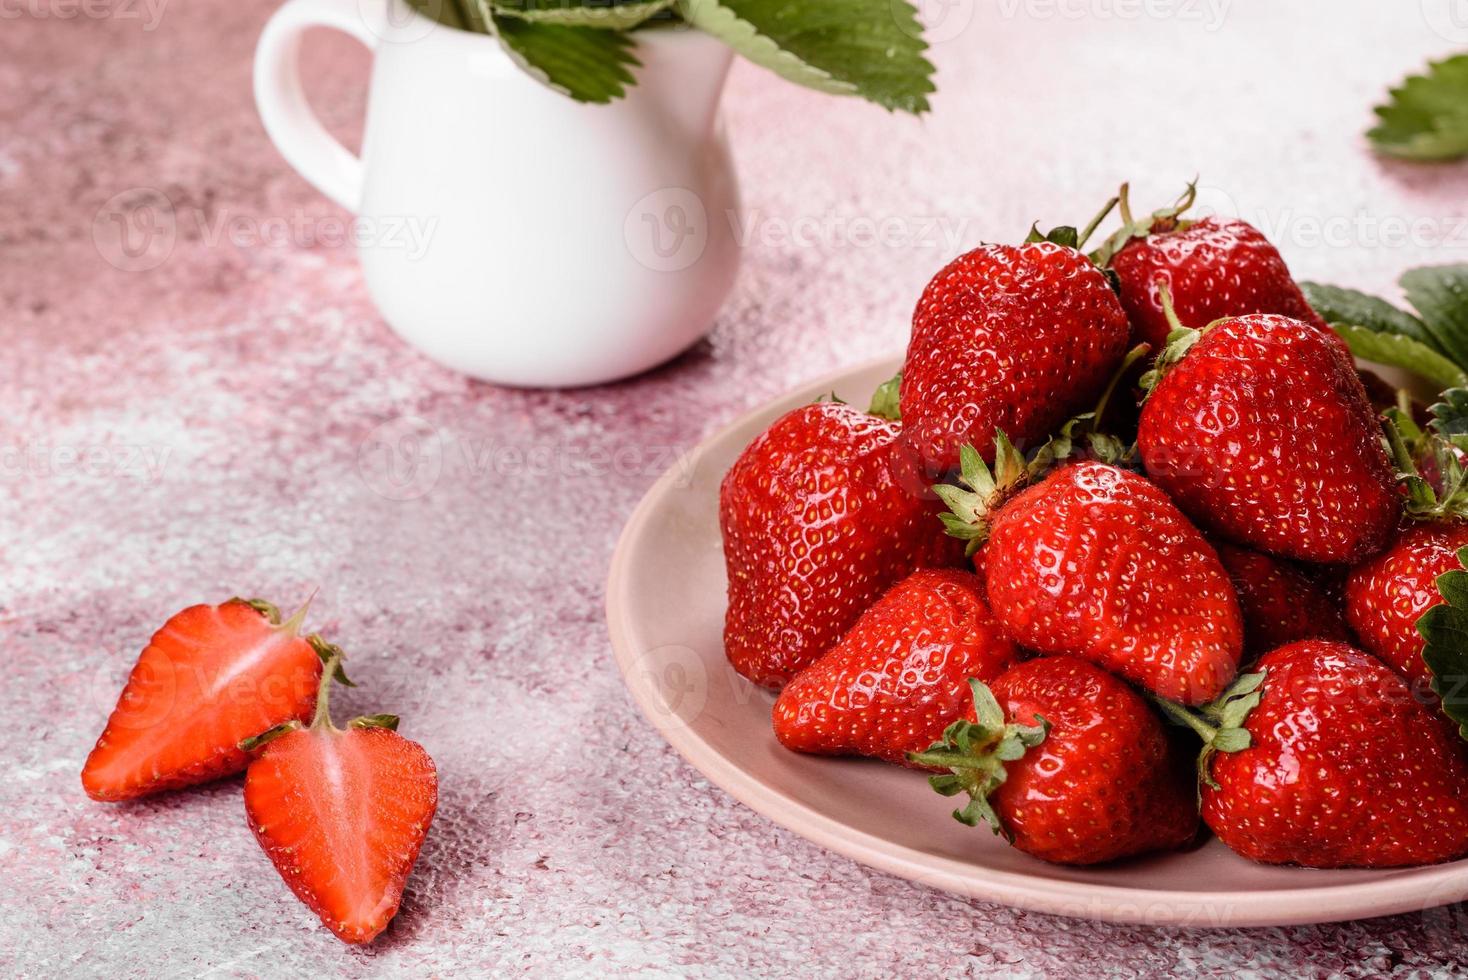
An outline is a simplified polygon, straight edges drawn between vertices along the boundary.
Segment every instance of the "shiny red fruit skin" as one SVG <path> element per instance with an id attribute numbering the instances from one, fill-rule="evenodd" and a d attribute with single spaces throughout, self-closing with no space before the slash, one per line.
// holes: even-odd
<path id="1" fill-rule="evenodd" d="M 1214 542 L 1215 551 L 1230 577 L 1239 601 L 1244 627 L 1246 658 L 1252 659 L 1278 647 L 1305 639 L 1318 639 L 1349 643 L 1352 639 L 1339 607 L 1326 592 L 1297 567 L 1259 552 L 1222 542 Z"/>
<path id="2" fill-rule="evenodd" d="M 987 245 L 960 256 L 936 275 L 926 288 L 915 311 L 899 397 L 907 437 L 934 474 L 956 469 L 960 444 L 974 445 L 991 461 L 996 428 L 1022 449 L 1040 443 L 1070 416 L 1092 407 L 1127 351 L 1128 322 L 1105 275 L 1079 251 L 1045 242 L 1017 246 Z"/>
<path id="3" fill-rule="evenodd" d="M 218 606 L 195 605 L 175 614 L 156 632 L 140 656 L 98 742 L 87 759 L 82 772 L 83 788 L 93 800 L 115 802 L 205 782 L 243 771 L 250 759 L 237 743 L 290 720 L 310 718 L 322 668 L 321 660 L 306 640 L 276 627 L 262 613 L 242 602 L 228 602 Z"/>
<path id="4" fill-rule="evenodd" d="M 1018 849 L 1049 862 L 1078 865 L 1095 864 L 1153 851 L 1175 849 L 1193 840 L 1198 828 L 1194 771 L 1189 752 L 1173 741 L 1160 720 L 1138 694 L 1120 680 L 1088 662 L 1069 657 L 1045 657 L 1024 662 L 1004 673 L 991 688 L 1010 722 L 1032 725 L 1037 714 L 1052 725 L 1044 741 L 1007 767 L 1007 778 L 990 799 Z"/>
<path id="5" fill-rule="evenodd" d="M 1258 862 L 1323 868 L 1412 866 L 1446 861 L 1468 854 L 1468 768 L 1461 739 L 1439 714 L 1413 699 L 1404 680 L 1373 657 L 1344 644 L 1305 640 L 1270 652 L 1255 667 L 1266 672 L 1261 703 L 1244 720 L 1252 744 L 1241 751 L 1214 755 L 1210 771 L 1219 788 L 1203 787 L 1203 818 L 1216 835 L 1235 852 Z"/>
<path id="6" fill-rule="evenodd" d="M 1382 549 L 1390 538 L 1402 509 L 1393 468 L 1382 445 L 1380 425 L 1347 353 L 1330 337 L 1297 320 L 1271 314 L 1225 319 L 1206 331 L 1189 352 L 1162 377 L 1143 408 L 1137 441 L 1148 475 L 1201 527 L 1227 539 L 1281 557 L 1326 564 L 1353 564 Z"/>
<path id="7" fill-rule="evenodd" d="M 1385 551 L 1351 571 L 1346 583 L 1346 616 L 1365 649 L 1407 679 L 1420 695 L 1430 690 L 1431 674 L 1422 658 L 1424 639 L 1415 626 L 1424 612 L 1443 601 L 1435 583 L 1438 576 L 1461 567 L 1456 552 L 1468 544 L 1468 523 L 1419 523 L 1406 529 Z"/>
<path id="8" fill-rule="evenodd" d="M 1148 342 L 1155 353 L 1162 351 L 1170 330 L 1161 301 L 1158 281 L 1168 284 L 1177 315 L 1184 325 L 1198 329 L 1222 317 L 1263 313 L 1283 315 L 1301 320 L 1329 334 L 1329 328 L 1309 305 L 1276 248 L 1257 229 L 1242 220 L 1207 217 L 1181 229 L 1157 232 L 1130 242 L 1113 257 L 1110 264 L 1119 281 L 1121 301 L 1132 326 L 1132 343 Z"/>
<path id="9" fill-rule="evenodd" d="M 772 719 L 776 737 L 789 749 L 806 753 L 867 756 L 907 765 L 906 753 L 923 751 L 940 738 L 946 726 L 973 711 L 969 677 L 988 683 L 1018 660 L 1021 653 L 996 624 L 984 598 L 982 581 L 973 573 L 952 569 L 923 569 L 896 584 L 865 612 L 839 643 L 785 687 L 774 706 Z"/>
<path id="10" fill-rule="evenodd" d="M 988 586 L 989 601 L 1000 623 L 1027 649 L 1088 659 L 1168 699 L 1198 705 L 1214 699 L 1235 676 L 1242 649 L 1242 624 L 1238 604 L 1227 574 L 1207 542 L 1161 491 L 1138 475 L 1097 461 L 1064 467 L 1002 506 L 996 514 L 988 541 L 976 557 Z"/>
<path id="11" fill-rule="evenodd" d="M 248 822 L 260 845 L 297 898 L 314 911 L 334 934 L 347 943 L 367 943 L 380 934 L 398 910 L 403 890 L 437 808 L 437 777 L 433 762 L 420 745 L 382 727 L 325 731 L 297 730 L 270 742 L 247 770 L 244 794 Z"/>
<path id="12" fill-rule="evenodd" d="M 728 599 L 724 635 L 727 658 L 739 673 L 760 685 L 778 688 L 820 657 L 888 587 L 919 567 L 960 565 L 964 546 L 946 535 L 936 516 L 941 508 L 897 441 L 902 426 L 840 403 L 816 403 L 787 413 L 747 447 L 724 478 L 720 494 L 720 519 L 728 581 Z"/>

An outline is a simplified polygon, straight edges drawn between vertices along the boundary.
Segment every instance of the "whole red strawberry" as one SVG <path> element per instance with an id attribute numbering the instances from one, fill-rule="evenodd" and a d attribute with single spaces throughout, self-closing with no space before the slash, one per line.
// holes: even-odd
<path id="1" fill-rule="evenodd" d="M 949 728 L 941 742 L 911 758 L 916 764 L 951 770 L 950 775 L 932 777 L 933 787 L 945 795 L 967 792 L 972 801 L 954 817 L 973 826 L 985 819 L 996 831 L 1008 834 L 1018 849 L 1049 862 L 1077 865 L 1097 864 L 1143 853 L 1181 847 L 1195 837 L 1198 821 L 1192 764 L 1142 698 L 1124 683 L 1087 662 L 1067 657 L 1045 657 L 1021 663 L 1002 674 L 990 691 L 974 681 L 975 722 L 959 721 Z"/>
<path id="2" fill-rule="evenodd" d="M 1234 585 L 1243 618 L 1246 656 L 1252 659 L 1280 646 L 1306 639 L 1320 639 L 1350 643 L 1351 637 L 1339 608 L 1327 593 L 1300 569 L 1289 563 L 1261 553 L 1222 542 L 1214 542 L 1214 548 Z"/>
<path id="3" fill-rule="evenodd" d="M 1132 325 L 1132 343 L 1147 342 L 1155 353 L 1163 350 L 1171 327 L 1162 302 L 1162 289 L 1168 289 L 1178 318 L 1185 323 L 1201 326 L 1223 317 L 1265 313 L 1294 317 L 1328 333 L 1329 328 L 1310 306 L 1276 248 L 1255 227 L 1237 218 L 1207 217 L 1192 222 L 1181 217 L 1194 198 L 1192 186 L 1175 207 L 1159 211 L 1141 222 L 1131 221 L 1124 186 L 1122 196 L 1124 228 L 1109 241 L 1101 258 L 1116 274 L 1122 304 Z"/>
<path id="4" fill-rule="evenodd" d="M 1451 860 L 1468 854 L 1468 771 L 1463 744 L 1443 718 L 1413 698 L 1403 679 L 1374 658 L 1344 644 L 1305 640 L 1273 651 L 1258 661 L 1263 683 L 1239 709 L 1223 706 L 1217 712 L 1231 724 L 1207 734 L 1221 750 L 1204 761 L 1203 818 L 1216 835 L 1236 852 L 1255 861 L 1322 868 L 1411 866 Z"/>
<path id="5" fill-rule="evenodd" d="M 1422 657 L 1424 640 L 1416 625 L 1427 609 L 1444 602 L 1436 583 L 1438 576 L 1461 567 L 1457 557 L 1458 550 L 1468 546 L 1468 524 L 1452 521 L 1416 524 L 1406 529 L 1384 552 L 1352 570 L 1346 584 L 1346 617 L 1365 648 L 1408 680 L 1419 695 L 1426 693 L 1432 677 Z"/>
<path id="6" fill-rule="evenodd" d="M 1042 241 L 1015 246 L 988 244 L 955 259 L 928 284 L 917 307 L 901 383 L 900 404 L 907 437 L 934 473 L 955 469 L 961 444 L 988 447 L 999 429 L 1021 446 L 1041 442 L 1067 418 L 1094 403 L 1127 352 L 1127 320 L 1104 274 L 1084 255 L 1069 247 Z"/>
<path id="7" fill-rule="evenodd" d="M 298 632 L 305 609 L 282 625 L 273 605 L 236 599 L 217 606 L 195 605 L 175 614 L 156 632 L 140 656 L 106 726 L 80 774 L 85 792 L 96 801 L 119 801 L 217 779 L 244 770 L 250 758 L 237 744 L 262 730 L 293 719 L 308 717 L 323 667 L 319 650 L 329 649 L 317 638 L 303 638 Z"/>
<path id="8" fill-rule="evenodd" d="M 983 583 L 972 572 L 925 568 L 896 584 L 861 616 L 840 642 L 784 688 L 773 709 L 774 732 L 782 744 L 795 751 L 833 755 L 864 755 L 906 765 L 908 754 L 931 745 L 951 722 L 963 717 L 971 707 L 968 679 L 990 682 L 1017 660 L 1020 652 L 996 625 L 983 595 Z"/>
<path id="9" fill-rule="evenodd" d="M 1218 696 L 1236 673 L 1242 649 L 1243 629 L 1237 600 L 1225 570 L 1207 542 L 1159 489 L 1137 474 L 1098 461 L 1066 465 L 1004 503 L 1002 487 L 1013 483 L 1016 464 L 1005 460 L 1013 450 L 1002 444 L 998 451 L 1000 477 L 993 479 L 965 446 L 963 482 L 989 493 L 938 488 L 954 512 L 946 521 L 956 534 L 986 540 L 976 557 L 996 618 L 1022 647 L 1088 659 L 1164 697 L 1198 705 Z"/>
<path id="10" fill-rule="evenodd" d="M 247 770 L 244 795 L 248 823 L 261 846 L 293 893 L 339 938 L 349 943 L 367 943 L 380 934 L 397 912 L 405 884 L 437 808 L 437 778 L 434 763 L 420 745 L 396 734 L 397 716 L 379 715 L 356 718 L 342 730 L 332 725 L 328 708 L 330 686 L 338 659 L 332 658 L 321 684 L 314 717 L 308 729 L 293 721 L 247 741 L 250 750 L 265 746 Z"/>
<path id="11" fill-rule="evenodd" d="M 1353 564 L 1383 548 L 1391 536 L 1402 507 L 1393 468 L 1382 445 L 1381 428 L 1348 354 L 1333 338 L 1300 321 L 1277 315 L 1251 315 L 1222 320 L 1172 346 L 1164 360 L 1161 375 L 1143 408 L 1137 443 L 1149 477 L 1165 490 L 1196 523 L 1222 537 L 1282 557 L 1321 563 Z"/>
<path id="12" fill-rule="evenodd" d="M 720 519 L 728 581 L 728 602 L 724 634 L 726 655 L 740 674 L 763 686 L 781 686 L 821 656 L 889 586 L 919 567 L 954 565 L 960 563 L 963 549 L 945 535 L 934 514 L 942 508 L 932 499 L 898 442 L 901 425 L 841 403 L 821 402 L 788 412 L 746 448 L 725 477 L 720 491 Z"/>

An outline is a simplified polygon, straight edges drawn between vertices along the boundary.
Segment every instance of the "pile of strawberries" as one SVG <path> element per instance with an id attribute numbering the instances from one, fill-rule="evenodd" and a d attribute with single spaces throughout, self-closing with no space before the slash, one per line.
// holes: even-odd
<path id="1" fill-rule="evenodd" d="M 397 734 L 398 717 L 384 714 L 355 718 L 343 730 L 332 723 L 327 705 L 333 681 L 351 686 L 342 669 L 343 651 L 314 634 L 301 636 L 305 606 L 283 623 L 275 607 L 265 601 L 234 599 L 217 606 L 195 605 L 172 616 L 144 648 L 105 728 L 82 771 L 83 788 L 95 801 L 120 802 L 246 772 L 244 795 L 247 820 L 262 848 L 293 892 L 343 941 L 363 944 L 378 936 L 397 912 L 405 884 L 436 810 L 437 778 L 433 762 L 421 746 Z"/>
<path id="2" fill-rule="evenodd" d="M 1202 823 L 1235 852 L 1260 862 L 1318 867 L 1397 867 L 1468 856 L 1468 749 L 1441 700 L 1463 680 L 1429 670 L 1417 621 L 1443 601 L 1436 579 L 1460 567 L 1463 456 L 1412 422 L 1412 403 L 1357 367 L 1346 345 L 1312 309 L 1272 244 L 1243 220 L 1185 218 L 1192 189 L 1175 205 L 1134 221 L 1122 191 L 1122 226 L 1089 255 L 1080 250 L 1111 206 L 1082 233 L 1068 227 L 1013 245 L 984 245 L 954 260 L 930 282 L 917 306 L 904 367 L 865 411 L 831 398 L 787 413 L 747 447 L 722 482 L 719 511 L 728 573 L 726 656 L 742 676 L 781 691 L 772 714 L 777 739 L 795 752 L 867 756 L 928 771 L 938 793 L 970 797 L 955 817 L 989 824 L 1025 852 L 1055 863 L 1092 864 L 1196 843 Z"/>

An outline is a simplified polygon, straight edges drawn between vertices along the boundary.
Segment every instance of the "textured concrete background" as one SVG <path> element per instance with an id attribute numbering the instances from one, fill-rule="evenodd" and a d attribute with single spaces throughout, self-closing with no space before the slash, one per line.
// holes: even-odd
<path id="1" fill-rule="evenodd" d="M 1220 932 L 1111 927 L 960 901 L 830 856 L 734 803 L 679 760 L 635 711 L 611 662 L 602 613 L 603 574 L 620 524 L 661 467 L 738 412 L 817 374 L 901 347 L 920 286 L 962 243 L 1018 237 L 1033 219 L 1084 219 L 1123 177 L 1150 203 L 1201 171 L 1206 201 L 1240 211 L 1278 240 L 1297 273 L 1384 290 L 1411 264 L 1465 259 L 1468 167 L 1417 168 L 1374 161 L 1359 139 L 1376 96 L 1407 70 L 1468 44 L 1445 3 L 1277 0 L 988 0 L 933 4 L 941 94 L 922 122 L 803 92 L 744 65 L 736 69 L 726 100 L 752 228 L 739 283 L 710 340 L 672 366 L 626 385 L 568 393 L 511 392 L 457 378 L 402 347 L 372 311 L 350 250 L 333 243 L 343 217 L 287 169 L 260 131 L 249 98 L 249 53 L 273 2 L 17 0 L 0 6 L 0 521 L 0 624 L 7 675 L 1 689 L 0 974 L 101 976 L 526 975 L 794 973 L 913 976 L 923 972 L 1357 974 L 1442 967 L 1465 955 L 1461 909 L 1317 928 Z M 291 604 L 319 586 L 313 621 L 351 651 L 359 684 L 339 710 L 399 710 L 440 766 L 441 806 L 396 925 L 370 950 L 345 949 L 290 897 L 245 829 L 238 781 L 125 807 L 86 802 L 76 775 L 139 648 L 170 612 L 240 592 Z M 351 138 L 363 112 L 366 56 L 345 39 L 324 36 L 310 43 L 312 95 L 333 127 Z M 148 249 L 122 254 L 109 214 L 131 215 Z M 417 434 L 421 468 L 405 469 L 399 436 Z M 860 221 L 890 221 L 884 244 L 866 242 Z M 576 461 L 592 446 L 612 452 L 587 468 Z M 781 235 L 803 218 L 804 239 Z"/>

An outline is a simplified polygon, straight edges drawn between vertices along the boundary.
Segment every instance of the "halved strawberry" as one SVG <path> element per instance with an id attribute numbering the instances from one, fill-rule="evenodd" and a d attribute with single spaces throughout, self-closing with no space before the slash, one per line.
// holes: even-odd
<path id="1" fill-rule="evenodd" d="M 294 720 L 245 742 L 246 750 L 264 749 L 247 771 L 244 796 L 249 825 L 263 849 L 294 894 L 338 937 L 348 943 L 367 943 L 380 934 L 398 910 L 403 890 L 437 808 L 436 767 L 422 746 L 396 734 L 397 716 L 377 715 L 354 718 L 344 730 L 333 726 L 329 714 L 329 691 L 340 652 L 329 658 L 309 729 Z"/>
<path id="2" fill-rule="evenodd" d="M 195 605 L 175 614 L 158 630 L 140 656 L 104 730 L 85 763 L 81 777 L 85 792 L 96 801 L 119 801 L 216 779 L 244 770 L 250 757 L 237 746 L 242 739 L 292 719 L 308 717 L 322 670 L 322 653 L 329 647 L 318 638 L 298 635 L 305 608 L 282 624 L 274 607 L 262 601 L 233 599 L 219 606 Z"/>

